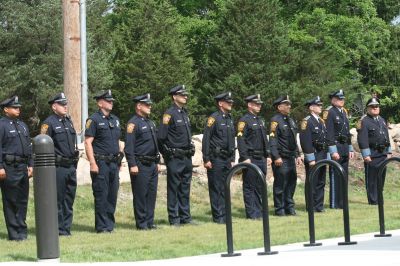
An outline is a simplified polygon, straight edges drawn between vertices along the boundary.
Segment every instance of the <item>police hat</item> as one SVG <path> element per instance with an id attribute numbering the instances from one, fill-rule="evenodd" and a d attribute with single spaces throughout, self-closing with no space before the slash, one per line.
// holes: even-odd
<path id="1" fill-rule="evenodd" d="M 67 105 L 68 101 L 67 102 L 67 98 L 66 98 L 64 93 L 59 93 L 57 94 L 47 102 L 50 104 L 57 103 L 63 105 Z"/>
<path id="2" fill-rule="evenodd" d="M 276 107 L 281 104 L 286 103 L 292 104 L 291 103 L 291 102 L 288 95 L 284 96 L 281 96 L 278 98 L 273 102 L 273 106 Z"/>
<path id="3" fill-rule="evenodd" d="M 224 92 L 226 93 L 222 93 L 214 97 L 214 98 L 217 102 L 222 101 L 229 102 L 227 103 L 231 103 L 235 102 L 233 101 L 231 92 Z"/>
<path id="4" fill-rule="evenodd" d="M 380 105 L 380 102 L 378 98 L 374 97 L 370 99 L 369 99 L 366 104 L 367 107 L 373 105 Z"/>
<path id="5" fill-rule="evenodd" d="M 0 103 L 0 107 L 2 108 L 7 107 L 20 107 L 22 106 L 19 101 L 18 98 L 18 96 L 12 96 L 12 97 L 5 100 Z"/>
<path id="6" fill-rule="evenodd" d="M 187 96 L 189 95 L 187 91 L 186 90 L 185 85 L 179 85 L 175 87 L 174 87 L 169 91 L 169 95 L 180 95 Z"/>
<path id="7" fill-rule="evenodd" d="M 113 101 L 115 100 L 112 96 L 111 90 L 106 90 L 104 91 L 103 91 L 99 93 L 96 96 L 92 97 L 96 100 L 105 99 L 103 100 L 109 101 Z"/>
<path id="8" fill-rule="evenodd" d="M 261 102 L 260 94 L 255 94 L 257 95 L 251 95 L 245 98 L 245 101 L 248 102 L 254 102 L 260 104 L 264 103 L 263 102 L 262 100 Z"/>
<path id="9" fill-rule="evenodd" d="M 332 99 L 334 97 L 336 97 L 340 99 L 345 99 L 345 95 L 342 89 L 339 90 L 334 92 L 333 92 L 329 94 L 329 98 Z"/>
<path id="10" fill-rule="evenodd" d="M 321 96 L 318 96 L 314 98 L 307 101 L 306 100 L 305 106 L 310 107 L 308 106 L 315 105 L 322 105 L 323 103 L 320 97 Z"/>
<path id="11" fill-rule="evenodd" d="M 151 101 L 150 94 L 151 93 L 148 93 L 146 94 L 134 97 L 133 100 L 136 103 L 144 103 L 150 105 L 154 102 Z"/>

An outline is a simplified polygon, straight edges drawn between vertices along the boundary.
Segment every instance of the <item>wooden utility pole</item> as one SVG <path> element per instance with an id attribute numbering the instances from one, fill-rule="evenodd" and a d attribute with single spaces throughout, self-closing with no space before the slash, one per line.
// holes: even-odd
<path id="1" fill-rule="evenodd" d="M 63 8 L 63 25 L 64 47 L 64 91 L 68 99 L 69 111 L 76 130 L 78 135 L 82 131 L 81 117 L 81 76 L 80 53 L 80 33 L 79 4 L 80 4 L 79 0 L 62 0 Z"/>

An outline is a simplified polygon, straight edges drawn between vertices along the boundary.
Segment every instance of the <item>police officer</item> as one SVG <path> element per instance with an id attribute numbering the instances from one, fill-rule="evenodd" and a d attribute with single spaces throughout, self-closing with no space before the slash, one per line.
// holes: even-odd
<path id="1" fill-rule="evenodd" d="M 124 151 L 126 156 L 129 168 L 133 198 L 133 202 L 136 225 L 138 230 L 147 230 L 156 229 L 154 222 L 154 212 L 156 201 L 158 178 L 158 173 L 160 169 L 160 159 L 157 141 L 155 123 L 148 118 L 151 112 L 152 102 L 149 93 L 132 98 L 135 104 L 135 110 L 136 114 L 128 121 L 127 127 L 125 147 Z"/>
<path id="2" fill-rule="evenodd" d="M 47 134 L 52 138 L 54 143 L 56 170 L 57 196 L 58 215 L 59 235 L 64 236 L 71 235 L 71 227 L 73 216 L 73 205 L 75 197 L 77 185 L 76 170 L 77 164 L 79 157 L 79 152 L 77 148 L 76 137 L 76 133 L 72 121 L 68 115 L 68 102 L 64 93 L 59 93 L 48 101 L 54 114 L 50 115 L 43 123 L 41 127 L 41 134 Z"/>
<path id="3" fill-rule="evenodd" d="M 9 240 L 19 241 L 27 239 L 27 231 L 26 218 L 29 190 L 29 179 L 32 175 L 33 170 L 32 149 L 31 141 L 29 135 L 29 130 L 26 124 L 18 119 L 20 112 L 21 105 L 16 95 L 0 103 L 0 107 L 4 110 L 5 116 L 0 119 L 0 183 L 2 195 L 3 209 Z"/>
<path id="4" fill-rule="evenodd" d="M 195 151 L 193 143 L 191 141 L 191 127 L 187 111 L 184 107 L 187 103 L 188 95 L 184 85 L 180 85 L 173 88 L 169 91 L 173 101 L 173 105 L 165 111 L 158 132 L 158 139 L 160 144 L 160 148 L 166 163 L 167 169 L 167 206 L 169 223 L 174 226 L 178 226 L 181 224 L 193 223 L 190 211 L 190 188 L 192 176 L 192 162 L 191 158 Z"/>
<path id="5" fill-rule="evenodd" d="M 207 124 L 204 130 L 202 145 L 202 149 L 204 166 L 207 170 L 208 184 L 213 222 L 222 224 L 225 223 L 225 183 L 228 173 L 235 161 L 235 131 L 230 113 L 233 102 L 231 92 L 225 92 L 214 97 L 219 110 L 210 115 L 207 120 Z"/>
<path id="6" fill-rule="evenodd" d="M 319 161 L 327 158 L 328 147 L 326 140 L 326 128 L 323 119 L 318 116 L 322 113 L 322 104 L 321 98 L 319 96 L 307 101 L 305 104 L 311 114 L 302 120 L 300 128 L 300 143 L 304 154 L 306 174 L 306 178 L 309 178 L 311 167 L 315 165 Z M 311 184 L 313 191 L 313 202 L 314 210 L 318 212 L 324 212 L 324 194 L 326 174 L 326 167 L 322 166 L 314 176 L 313 184 Z"/>
<path id="7" fill-rule="evenodd" d="M 266 167 L 270 162 L 267 135 L 264 120 L 258 117 L 263 102 L 259 94 L 246 97 L 247 107 L 248 112 L 244 116 L 239 119 L 237 133 L 238 148 L 240 157 L 239 160 L 241 162 L 252 163 L 258 166 L 264 174 L 264 179 L 266 174 Z M 262 198 L 263 183 L 255 172 L 251 170 L 243 170 L 243 195 L 246 214 L 246 218 L 253 219 L 258 219 L 262 217 Z"/>
<path id="8" fill-rule="evenodd" d="M 327 108 L 323 113 L 323 117 L 327 130 L 327 138 L 329 149 L 330 157 L 342 166 L 347 177 L 348 175 L 348 169 L 349 159 L 352 159 L 354 155 L 353 148 L 351 144 L 351 137 L 347 110 L 344 108 L 345 98 L 345 93 L 341 89 L 334 92 L 329 95 L 332 105 Z M 329 170 L 330 182 L 330 208 L 343 208 L 342 182 L 336 174 L 334 169 L 330 166 Z"/>
<path id="9" fill-rule="evenodd" d="M 295 191 L 297 179 L 296 164 L 301 164 L 301 159 L 296 140 L 298 129 L 296 124 L 292 118 L 289 115 L 291 108 L 291 102 L 288 95 L 284 96 L 281 96 L 274 101 L 273 105 L 276 109 L 279 112 L 271 118 L 270 139 L 270 145 L 272 161 L 273 161 L 272 167 L 274 176 L 273 191 L 274 199 L 275 215 L 279 216 L 290 215 L 296 215 L 295 208 L 295 203 L 293 197 Z"/>
<path id="10" fill-rule="evenodd" d="M 366 185 L 367 195 L 369 204 L 374 205 L 378 204 L 377 193 L 378 171 L 380 163 L 384 161 L 388 156 L 391 157 L 391 151 L 388 127 L 384 119 L 380 115 L 380 101 L 376 98 L 372 98 L 367 101 L 367 114 L 363 116 L 357 124 L 357 128 L 358 134 L 357 138 L 364 162 Z M 382 178 L 384 179 L 386 174 L 386 170 L 384 170 Z"/>
<path id="11" fill-rule="evenodd" d="M 114 98 L 112 97 L 111 90 L 107 90 L 98 94 L 93 98 L 97 101 L 98 111 L 90 116 L 86 122 L 85 139 L 85 146 L 87 157 L 90 163 L 90 171 L 92 182 L 92 186 L 95 203 L 95 226 L 96 232 L 101 233 L 112 232 L 115 224 L 115 219 L 114 215 L 115 211 L 119 186 L 119 168 L 123 156 L 120 150 L 119 141 L 121 134 L 120 119 L 111 113 L 113 106 Z"/>

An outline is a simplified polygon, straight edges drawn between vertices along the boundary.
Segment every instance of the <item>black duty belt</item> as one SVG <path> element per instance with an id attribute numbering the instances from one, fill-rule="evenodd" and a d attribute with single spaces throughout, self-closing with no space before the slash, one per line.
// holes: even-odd
<path id="1" fill-rule="evenodd" d="M 141 163 L 145 165 L 149 165 L 153 163 L 159 163 L 160 159 L 160 155 L 158 154 L 156 155 L 151 156 L 149 155 L 145 155 L 139 156 L 141 155 L 136 156 L 136 157 Z"/>
<path id="2" fill-rule="evenodd" d="M 328 151 L 328 147 L 327 143 L 323 142 L 314 142 L 314 145 L 318 152 L 319 151 Z"/>
<path id="3" fill-rule="evenodd" d="M 28 157 L 13 155 L 7 154 L 3 156 L 5 163 L 8 164 L 8 165 L 21 163 L 28 164 L 29 160 L 29 158 Z"/>
<path id="4" fill-rule="evenodd" d="M 55 158 L 55 162 L 56 166 L 60 166 L 69 167 L 76 164 L 78 162 L 79 158 L 75 157 L 70 157 L 72 158 L 67 157 L 59 156 L 61 155 L 56 155 Z"/>
<path id="5" fill-rule="evenodd" d="M 219 157 L 223 159 L 227 159 L 231 157 L 233 155 L 233 151 L 229 151 L 221 148 L 219 147 L 215 147 L 217 148 L 212 149 L 212 153 L 217 157 Z"/>
<path id="6" fill-rule="evenodd" d="M 390 146 L 390 143 L 386 143 L 384 144 L 380 144 L 370 145 L 370 149 L 371 148 L 381 153 L 383 153 L 386 149 L 386 148 Z"/>
<path id="7" fill-rule="evenodd" d="M 104 155 L 94 154 L 95 159 L 97 160 L 101 160 L 106 162 L 107 163 L 117 163 L 118 159 L 118 154 L 114 155 L 110 154 L 112 155 Z"/>
<path id="8" fill-rule="evenodd" d="M 264 158 L 264 152 L 261 150 L 251 150 L 250 149 L 249 154 L 252 158 L 257 159 L 259 160 Z"/>

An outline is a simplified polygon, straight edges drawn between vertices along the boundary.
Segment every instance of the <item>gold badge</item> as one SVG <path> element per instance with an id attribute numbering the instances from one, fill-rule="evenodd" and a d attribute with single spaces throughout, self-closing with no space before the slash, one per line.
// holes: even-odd
<path id="1" fill-rule="evenodd" d="M 211 127 L 214 123 L 215 122 L 215 118 L 211 117 L 208 117 L 207 124 L 208 127 Z"/>
<path id="2" fill-rule="evenodd" d="M 238 132 L 237 136 L 239 137 L 243 136 L 243 131 L 246 124 L 245 122 L 239 122 L 238 125 Z"/>
<path id="3" fill-rule="evenodd" d="M 46 124 L 42 124 L 41 129 L 41 134 L 47 134 L 47 131 L 49 126 Z"/>
<path id="4" fill-rule="evenodd" d="M 301 130 L 304 130 L 302 131 L 306 130 L 307 126 L 307 120 L 302 120 L 301 125 Z"/>
<path id="5" fill-rule="evenodd" d="M 133 132 L 135 127 L 135 124 L 131 123 L 129 123 L 127 127 L 127 133 L 129 133 L 129 134 Z"/>
<path id="6" fill-rule="evenodd" d="M 273 138 L 275 137 L 275 133 L 273 132 L 271 132 L 269 136 Z"/>
<path id="7" fill-rule="evenodd" d="M 329 112 L 328 110 L 324 110 L 323 113 L 322 119 L 323 118 L 325 120 L 327 120 Z"/>
<path id="8" fill-rule="evenodd" d="M 163 117 L 163 123 L 164 125 L 168 125 L 171 118 L 171 115 L 169 114 L 164 114 Z"/>
<path id="9" fill-rule="evenodd" d="M 88 119 L 85 126 L 86 129 L 89 129 L 92 121 L 91 119 Z"/>
<path id="10" fill-rule="evenodd" d="M 359 129 L 357 130 L 361 129 L 362 125 L 362 120 L 359 120 L 356 125 L 356 129 Z"/>
<path id="11" fill-rule="evenodd" d="M 278 125 L 278 122 L 274 121 L 271 122 L 271 127 L 270 131 L 273 132 L 275 132 Z"/>

